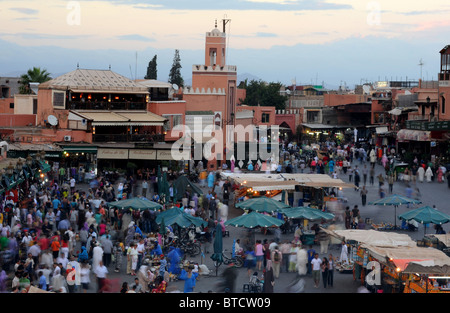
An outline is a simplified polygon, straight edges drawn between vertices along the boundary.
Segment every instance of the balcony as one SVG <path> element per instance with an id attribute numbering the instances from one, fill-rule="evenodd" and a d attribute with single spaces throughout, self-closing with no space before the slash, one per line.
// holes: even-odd
<path id="1" fill-rule="evenodd" d="M 105 110 L 109 111 L 118 110 L 146 110 L 148 105 L 144 102 L 118 102 L 98 101 L 94 102 L 92 101 L 80 102 L 76 102 L 72 101 L 67 103 L 66 108 L 72 110 Z"/>
<path id="2" fill-rule="evenodd" d="M 165 142 L 165 134 L 93 134 L 93 142 L 131 142 L 152 143 Z"/>

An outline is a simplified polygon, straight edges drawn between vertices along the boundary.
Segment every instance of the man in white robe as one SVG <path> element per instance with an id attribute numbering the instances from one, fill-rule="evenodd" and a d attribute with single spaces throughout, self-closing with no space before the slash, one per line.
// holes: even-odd
<path id="1" fill-rule="evenodd" d="M 421 166 L 420 166 L 417 171 L 418 179 L 420 183 L 421 181 L 421 184 L 424 180 L 425 171 L 423 167 Z"/>
<path id="2" fill-rule="evenodd" d="M 93 250 L 93 256 L 92 265 L 93 271 L 95 271 L 99 265 L 103 258 L 103 250 L 99 243 L 96 243 L 96 245 Z"/>
<path id="3" fill-rule="evenodd" d="M 343 263 L 349 263 L 348 256 L 348 248 L 345 242 L 342 242 L 341 252 L 340 257 L 340 262 Z"/>
<path id="4" fill-rule="evenodd" d="M 305 275 L 307 274 L 307 270 L 308 258 L 306 249 L 302 248 L 297 251 L 297 264 L 296 268 L 298 273 L 298 275 Z"/>
<path id="5" fill-rule="evenodd" d="M 432 177 L 433 175 L 433 173 L 430 167 L 428 167 L 425 173 L 425 174 L 427 181 L 427 182 L 431 182 Z"/>

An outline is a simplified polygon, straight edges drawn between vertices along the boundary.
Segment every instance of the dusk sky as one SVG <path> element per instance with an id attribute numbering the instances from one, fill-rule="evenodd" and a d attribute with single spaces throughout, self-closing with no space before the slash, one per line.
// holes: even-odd
<path id="1" fill-rule="evenodd" d="M 183 79 L 189 83 L 193 64 L 203 64 L 205 33 L 212 30 L 216 19 L 221 29 L 221 19 L 227 18 L 228 52 L 227 64 L 237 66 L 238 75 L 249 74 L 266 81 L 290 84 L 294 78 L 298 85 L 324 82 L 326 86 L 337 86 L 344 82 L 349 86 L 368 81 L 418 79 L 421 71 L 418 61 L 423 60 L 422 78 L 436 81 L 439 68 L 439 51 L 450 43 L 450 4 L 448 0 L 417 1 L 395 0 L 366 1 L 346 0 L 234 0 L 218 1 L 196 0 L 106 0 L 100 1 L 24 0 L 0 1 L 0 76 L 18 76 L 35 65 L 47 69 L 54 77 L 76 69 L 78 62 L 81 69 L 108 69 L 110 64 L 113 71 L 131 78 L 143 78 L 148 63 L 155 54 L 158 58 L 158 80 L 167 81 L 175 49 L 180 50 Z"/>

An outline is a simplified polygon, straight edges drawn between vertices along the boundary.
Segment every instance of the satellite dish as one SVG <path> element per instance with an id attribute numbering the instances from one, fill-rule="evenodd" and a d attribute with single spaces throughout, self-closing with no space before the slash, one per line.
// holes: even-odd
<path id="1" fill-rule="evenodd" d="M 368 85 L 363 85 L 363 90 L 364 94 L 369 94 L 370 92 L 370 86 Z"/>
<path id="2" fill-rule="evenodd" d="M 49 115 L 47 119 L 49 124 L 53 126 L 59 125 L 58 124 L 58 119 L 53 115 Z"/>
<path id="3" fill-rule="evenodd" d="M 177 84 L 173 84 L 172 87 L 175 91 L 178 91 L 179 87 Z"/>
<path id="4" fill-rule="evenodd" d="M 287 95 L 290 95 L 291 93 L 291 92 L 288 88 L 286 91 Z"/>

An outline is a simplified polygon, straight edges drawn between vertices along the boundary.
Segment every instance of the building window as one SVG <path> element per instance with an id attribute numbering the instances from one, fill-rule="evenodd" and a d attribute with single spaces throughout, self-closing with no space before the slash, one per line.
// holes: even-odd
<path id="1" fill-rule="evenodd" d="M 270 113 L 262 113 L 262 115 L 261 122 L 264 123 L 269 123 L 270 121 Z"/>
<path id="2" fill-rule="evenodd" d="M 445 109 L 446 111 L 445 104 L 445 97 L 442 97 L 441 104 L 442 110 L 442 114 L 445 114 Z"/>
<path id="3" fill-rule="evenodd" d="M 318 123 L 319 121 L 319 111 L 307 111 L 307 122 L 310 123 Z"/>
<path id="4" fill-rule="evenodd" d="M 164 129 L 165 131 L 169 131 L 179 124 L 181 124 L 182 116 L 183 115 L 178 114 L 174 115 L 170 114 L 164 114 L 161 116 L 167 119 L 167 120 L 164 125 Z"/>
<path id="5" fill-rule="evenodd" d="M 65 108 L 65 92 L 61 92 L 53 91 L 53 95 L 52 93 L 53 99 L 53 106 L 54 108 L 63 109 Z"/>
<path id="6" fill-rule="evenodd" d="M 183 116 L 179 115 L 173 115 L 173 127 L 177 126 L 177 125 L 181 124 L 181 117 Z"/>
<path id="7" fill-rule="evenodd" d="M 14 103 L 12 103 L 14 102 L 10 103 L 10 109 L 14 109 Z"/>

